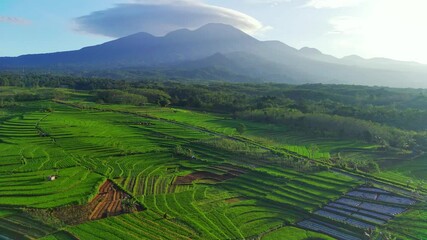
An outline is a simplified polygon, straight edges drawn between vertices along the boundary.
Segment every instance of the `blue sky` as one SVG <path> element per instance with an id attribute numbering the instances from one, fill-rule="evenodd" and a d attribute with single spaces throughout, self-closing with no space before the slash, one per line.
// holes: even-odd
<path id="1" fill-rule="evenodd" d="M 0 0 L 0 56 L 15 56 L 28 53 L 38 53 L 71 50 L 100 43 L 135 32 L 144 31 L 157 35 L 182 27 L 193 29 L 210 22 L 222 22 L 232 24 L 262 40 L 279 40 L 293 47 L 300 48 L 305 46 L 318 48 L 322 52 L 340 57 L 355 54 L 368 58 L 375 57 L 383 57 L 427 63 L 427 30 L 427 18 L 424 12 L 427 7 L 426 0 L 68 0 Z"/>

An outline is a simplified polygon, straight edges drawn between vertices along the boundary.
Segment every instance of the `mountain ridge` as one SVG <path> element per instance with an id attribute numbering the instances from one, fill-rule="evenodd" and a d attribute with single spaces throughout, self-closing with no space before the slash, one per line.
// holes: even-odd
<path id="1" fill-rule="evenodd" d="M 220 64 L 217 53 L 221 55 L 227 64 L 222 64 L 222 68 L 241 76 L 255 77 L 267 82 L 302 83 L 338 83 L 389 86 L 406 86 L 410 83 L 417 87 L 427 87 L 423 80 L 427 78 L 427 65 L 381 58 L 365 59 L 355 55 L 342 58 L 338 58 L 323 53 L 317 49 L 305 47 L 298 50 L 279 41 L 261 41 L 229 25 L 215 23 L 211 23 L 194 30 L 182 29 L 171 32 L 161 37 L 154 36 L 148 33 L 137 33 L 98 45 L 85 47 L 78 50 L 52 53 L 21 55 L 17 57 L 0 57 L 0 70 L 21 68 L 38 69 L 64 69 L 71 68 L 85 70 L 99 70 L 113 68 L 126 68 L 130 67 L 141 68 L 168 68 L 171 72 L 175 67 L 189 70 L 198 65 L 194 62 L 201 61 L 204 68 L 213 67 Z"/>

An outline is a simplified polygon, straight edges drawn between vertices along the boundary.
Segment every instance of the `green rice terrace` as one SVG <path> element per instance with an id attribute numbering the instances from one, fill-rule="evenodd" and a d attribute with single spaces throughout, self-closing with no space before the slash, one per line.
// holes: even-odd
<path id="1" fill-rule="evenodd" d="M 392 146 L 385 152 L 383 142 L 321 133 L 310 135 L 289 123 L 258 121 L 255 109 L 252 113 L 241 111 L 233 114 L 171 103 L 153 102 L 147 93 L 143 104 L 131 102 L 110 102 L 107 98 L 99 99 L 102 94 L 93 90 L 2 87 L 0 115 L 0 240 L 21 239 L 65 240 L 72 239 L 275 239 L 304 240 L 324 239 L 362 240 L 369 239 L 427 239 L 427 204 L 425 200 L 427 172 L 426 158 L 421 150 L 414 151 Z M 129 91 L 129 95 L 139 95 L 136 91 Z M 44 94 L 50 97 L 35 97 Z"/>

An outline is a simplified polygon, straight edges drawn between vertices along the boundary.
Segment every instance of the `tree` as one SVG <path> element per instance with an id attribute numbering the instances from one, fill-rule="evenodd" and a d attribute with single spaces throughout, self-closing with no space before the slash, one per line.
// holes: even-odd
<path id="1" fill-rule="evenodd" d="M 196 158 L 195 154 L 192 149 L 188 148 L 184 148 L 180 145 L 176 145 L 178 146 L 175 146 L 174 151 L 175 155 L 184 156 L 182 157 L 192 158 L 192 159 Z"/>
<path id="2" fill-rule="evenodd" d="M 382 238 L 385 240 L 395 240 L 398 238 L 394 236 L 390 233 L 388 232 L 384 232 L 382 233 L 381 234 Z"/>
<path id="3" fill-rule="evenodd" d="M 406 187 L 409 188 L 410 188 L 410 185 L 414 182 L 410 179 L 409 178 L 406 182 Z"/>
<path id="4" fill-rule="evenodd" d="M 145 96 L 133 94 L 118 90 L 99 90 L 101 91 L 97 91 L 96 96 L 95 96 L 97 101 L 100 102 L 118 104 L 142 105 L 148 102 L 147 98 Z"/>
<path id="5" fill-rule="evenodd" d="M 246 125 L 242 123 L 239 123 L 237 127 L 236 126 L 236 130 L 239 134 L 243 134 L 247 129 Z"/>
<path id="6" fill-rule="evenodd" d="M 357 164 L 358 169 L 365 172 L 372 173 L 376 173 L 380 172 L 380 168 L 377 162 L 373 161 L 374 160 L 371 160 L 367 161 L 363 161 L 358 163 L 360 164 Z"/>
<path id="7" fill-rule="evenodd" d="M 158 100 L 158 105 L 162 107 L 165 107 L 171 104 L 171 101 L 169 99 L 165 98 L 162 98 Z"/>
<path id="8" fill-rule="evenodd" d="M 133 212 L 137 210 L 137 208 L 138 204 L 136 200 L 132 198 L 127 198 L 123 200 L 122 200 L 121 204 L 122 204 L 123 209 L 125 209 L 125 211 L 129 212 Z"/>
<path id="9" fill-rule="evenodd" d="M 425 184 L 424 181 L 420 180 L 422 181 L 417 182 L 416 190 L 419 195 L 421 193 L 423 189 Z"/>
<path id="10" fill-rule="evenodd" d="M 371 228 L 367 229 L 364 233 L 364 234 L 369 240 L 373 240 L 376 239 L 376 238 L 378 235 L 376 231 L 374 229 Z"/>
<path id="11" fill-rule="evenodd" d="M 315 144 L 313 144 L 309 146 L 310 156 L 310 158 L 314 159 L 315 158 L 315 154 L 319 152 L 318 151 L 321 149 Z"/>

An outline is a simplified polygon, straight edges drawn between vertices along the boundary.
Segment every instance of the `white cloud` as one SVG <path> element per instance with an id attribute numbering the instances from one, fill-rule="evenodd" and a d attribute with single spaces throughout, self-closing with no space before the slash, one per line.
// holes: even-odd
<path id="1" fill-rule="evenodd" d="M 352 34 L 360 34 L 363 32 L 364 24 L 362 19 L 356 17 L 348 16 L 340 16 L 330 19 L 329 22 L 332 27 L 332 31 L 328 32 L 330 33 L 337 34 L 345 34 L 349 35 Z"/>
<path id="2" fill-rule="evenodd" d="M 275 6 L 279 5 L 283 3 L 287 3 L 293 1 L 291 0 L 245 0 L 248 2 L 256 4 L 266 4 L 271 6 Z"/>
<path id="3" fill-rule="evenodd" d="M 326 8 L 330 8 L 332 9 L 337 8 L 350 7 L 355 6 L 361 3 L 364 0 L 310 0 L 303 6 L 306 7 L 311 7 L 319 9 Z"/>
<path id="4" fill-rule="evenodd" d="M 267 33 L 272 30 L 275 29 L 271 26 L 264 26 L 264 27 L 260 29 L 254 33 L 253 34 L 254 37 L 261 39 L 265 39 L 267 37 Z"/>
<path id="5" fill-rule="evenodd" d="M 330 45 L 331 52 L 337 51 L 341 51 L 340 55 L 359 54 L 365 57 L 383 57 L 402 60 L 417 61 L 427 63 L 427 32 L 423 29 L 427 29 L 427 16 L 424 11 L 427 7 L 427 1 L 423 0 L 376 0 L 367 3 L 363 12 L 353 12 L 354 16 L 340 16 L 334 17 L 329 20 L 330 28 L 324 36 L 325 41 Z"/>
<path id="6" fill-rule="evenodd" d="M 90 33 L 113 37 L 121 37 L 140 32 L 147 32 L 156 35 L 163 35 L 171 31 L 183 28 L 195 29 L 209 23 L 222 23 L 231 25 L 244 31 L 251 34 L 263 29 L 264 27 L 259 21 L 252 17 L 243 13 L 230 9 L 211 5 L 195 0 L 134 0 L 133 3 L 119 4 L 112 8 L 100 11 L 94 12 L 88 15 L 76 19 L 77 30 Z"/>
<path id="7" fill-rule="evenodd" d="M 26 25 L 31 24 L 31 21 L 21 18 L 5 16 L 0 16 L 0 23 L 8 23 L 20 25 Z"/>

